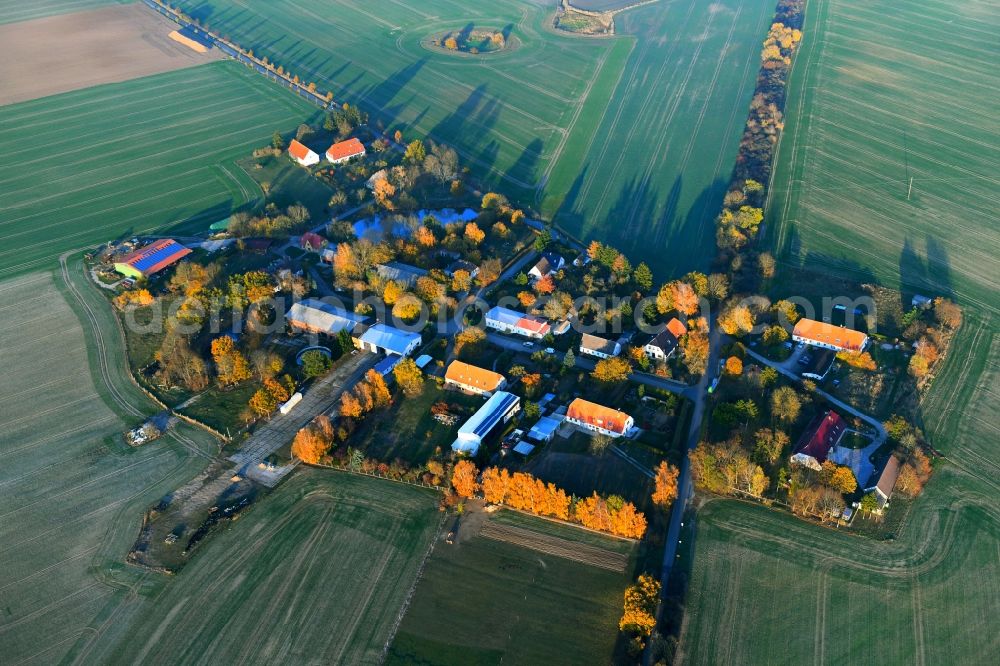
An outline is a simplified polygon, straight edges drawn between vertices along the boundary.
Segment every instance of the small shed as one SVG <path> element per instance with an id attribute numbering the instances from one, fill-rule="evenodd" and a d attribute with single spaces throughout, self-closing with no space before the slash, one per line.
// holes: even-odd
<path id="1" fill-rule="evenodd" d="M 513 451 L 524 456 L 527 456 L 531 454 L 535 448 L 535 446 L 524 441 L 520 441 L 517 445 L 513 447 Z"/>
<path id="2" fill-rule="evenodd" d="M 529 430 L 527 437 L 535 441 L 546 443 L 551 440 L 561 423 L 560 419 L 546 416 L 540 418 L 538 422 Z"/>

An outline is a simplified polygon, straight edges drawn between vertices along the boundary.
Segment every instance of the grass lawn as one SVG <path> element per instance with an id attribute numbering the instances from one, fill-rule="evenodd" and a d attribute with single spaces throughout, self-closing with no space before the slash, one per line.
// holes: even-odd
<path id="1" fill-rule="evenodd" d="M 786 111 L 787 123 L 780 146 L 767 218 L 772 241 L 785 261 L 855 278 L 859 282 L 878 282 L 907 289 L 906 303 L 914 292 L 930 295 L 953 294 L 959 302 L 996 315 L 1000 310 L 997 294 L 1000 262 L 994 249 L 1000 244 L 1000 231 L 996 225 L 997 151 L 1000 146 L 1000 122 L 994 110 L 1000 105 L 1000 70 L 995 36 L 1000 29 L 1000 10 L 970 1 L 919 0 L 901 4 L 883 0 L 818 0 L 808 5 L 802 47 L 794 66 Z"/>
<path id="2" fill-rule="evenodd" d="M 10 147 L 0 170 L 0 240 L 0 279 L 51 264 L 62 251 L 150 230 L 203 231 L 211 223 L 227 217 L 232 210 L 260 197 L 260 189 L 233 162 L 268 142 L 274 130 L 289 130 L 318 112 L 315 108 L 234 62 L 222 61 L 193 68 L 43 98 L 0 108 L 0 143 Z"/>
<path id="3" fill-rule="evenodd" d="M 335 101 L 356 104 L 389 129 L 401 128 L 408 137 L 423 135 L 454 146 L 476 176 L 584 238 L 596 237 L 621 247 L 634 262 L 645 260 L 662 275 L 704 267 L 714 248 L 714 221 L 736 151 L 759 62 L 760 45 L 774 12 L 772 0 L 724 0 L 713 4 L 658 3 L 619 15 L 616 37 L 586 40 L 551 28 L 554 5 L 510 0 L 463 4 L 448 0 L 377 0 L 367 7 L 345 0 L 308 0 L 249 4 L 233 0 L 209 3 L 182 0 L 179 7 L 247 47 L 333 92 Z M 481 57 L 461 57 L 422 45 L 430 36 L 467 26 L 509 28 L 518 47 Z"/>
<path id="4" fill-rule="evenodd" d="M 631 579 L 627 576 L 479 536 L 452 546 L 441 543 L 435 549 L 418 584 L 417 591 L 390 650 L 388 664 L 479 664 L 610 663 L 614 652 L 623 591 Z M 560 526 L 526 516 L 522 525 L 546 533 Z M 589 533 L 567 528 L 571 531 L 559 530 L 558 536 L 569 539 Z"/>
<path id="5" fill-rule="evenodd" d="M 202 422 L 223 433 L 230 432 L 235 432 L 246 425 L 241 416 L 248 405 L 249 400 L 260 386 L 258 382 L 248 381 L 224 390 L 214 385 L 199 395 L 196 401 L 180 411 L 185 414 Z"/>
<path id="6" fill-rule="evenodd" d="M 326 217 L 326 208 L 334 190 L 321 180 L 315 177 L 306 169 L 294 163 L 284 154 L 279 157 L 246 158 L 237 162 L 238 166 L 246 172 L 259 185 L 267 183 L 269 188 L 268 193 L 268 200 L 274 202 L 278 208 L 284 210 L 290 205 L 298 203 L 304 205 L 310 212 L 314 224 Z M 259 164 L 261 168 L 255 168 Z"/>
<path id="7" fill-rule="evenodd" d="M 101 663 L 193 662 L 236 663 L 249 661 L 293 663 L 377 663 L 420 563 L 439 524 L 435 493 L 389 482 L 324 470 L 302 469 L 238 520 L 203 546 L 179 576 L 168 579 L 153 603 L 146 604 L 129 635 L 116 644 L 102 645 L 93 657 Z"/>
<path id="8" fill-rule="evenodd" d="M 365 418 L 357 432 L 352 435 L 351 445 L 365 451 L 367 456 L 387 462 L 399 458 L 411 465 L 423 464 L 433 456 L 437 447 L 447 452 L 455 438 L 458 429 L 469 415 L 485 402 L 483 398 L 464 394 L 456 391 L 445 391 L 438 388 L 434 380 L 426 379 L 422 394 L 412 398 L 397 394 L 394 406 Z M 430 407 L 439 400 L 460 407 L 455 413 L 461 418 L 454 426 L 446 426 L 433 419 Z"/>
<path id="9" fill-rule="evenodd" d="M 616 494 L 636 504 L 639 509 L 651 509 L 650 497 L 653 487 L 652 480 L 645 476 L 632 465 L 610 451 L 598 456 L 588 454 L 589 439 L 577 432 L 571 440 L 554 440 L 557 444 L 531 460 L 524 468 L 544 481 L 552 483 L 577 496 L 590 496 L 595 490 L 602 495 Z M 651 463 L 655 456 L 646 449 L 624 445 L 630 456 L 648 456 Z"/>

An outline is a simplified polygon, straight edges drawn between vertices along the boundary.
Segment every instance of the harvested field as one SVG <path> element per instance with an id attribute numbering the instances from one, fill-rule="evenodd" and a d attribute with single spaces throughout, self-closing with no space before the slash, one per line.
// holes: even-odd
<path id="1" fill-rule="evenodd" d="M 120 235 L 155 230 L 203 230 L 211 223 L 227 217 L 233 209 L 261 196 L 259 187 L 234 164 L 254 148 L 268 143 L 274 130 L 288 130 L 317 112 L 309 103 L 229 60 L 196 67 L 0 107 L 0 145 L 5 147 L 5 159 L 0 166 L 0 279 L 51 265 L 62 251 L 106 241 Z"/>
<path id="2" fill-rule="evenodd" d="M 250 509 L 244 516 L 206 543 L 178 576 L 167 579 L 160 594 L 143 607 L 127 637 L 95 647 L 92 656 L 95 663 L 377 663 L 421 562 L 439 525 L 435 493 L 394 483 L 323 470 L 303 469 Z"/>
<path id="3" fill-rule="evenodd" d="M 114 83 L 209 62 L 222 56 L 217 51 L 201 53 L 170 39 L 169 34 L 178 26 L 138 2 L 130 5 L 116 5 L 88 11 L 56 15 L 23 22 L 0 25 L 0 58 L 6 65 L 0 69 L 0 106 L 107 83 Z"/>
<path id="4" fill-rule="evenodd" d="M 71 654 L 84 655 L 91 641 L 103 635 L 110 620 L 127 625 L 135 595 L 146 585 L 146 576 L 123 565 L 123 557 L 136 535 L 144 508 L 158 497 L 190 478 L 206 463 L 203 454 L 214 445 L 204 433 L 185 426 L 175 433 L 135 450 L 124 444 L 120 433 L 135 423 L 138 414 L 152 414 L 153 406 L 130 385 L 122 373 L 124 356 L 112 320 L 84 318 L 85 328 L 73 310 L 84 307 L 72 292 L 61 295 L 62 279 L 47 273 L 34 273 L 0 283 L 0 358 L 5 382 L 0 383 L 0 574 L 0 640 L 4 663 L 58 663 Z M 96 297 L 94 303 L 108 307 L 102 295 L 81 292 L 81 297 Z"/>
<path id="5" fill-rule="evenodd" d="M 68 13 L 85 11 L 112 4 L 121 4 L 129 0 L 33 0 L 29 2 L 22 0 L 0 0 L 0 24 L 27 21 L 40 18 Z"/>
<path id="6" fill-rule="evenodd" d="M 629 559 L 625 554 L 613 552 L 592 546 L 576 543 L 562 538 L 487 520 L 479 533 L 486 538 L 502 541 L 550 555 L 613 571 L 624 573 Z"/>
<path id="7" fill-rule="evenodd" d="M 518 664 L 612 664 L 623 592 L 631 580 L 627 575 L 479 535 L 451 546 L 439 542 L 429 559 L 389 653 L 387 663 L 453 665 L 513 663 Z M 625 544 L 629 556 L 635 545 L 528 516 L 517 516 L 517 527 L 540 535 L 558 535 L 557 540 L 592 547 L 595 538 L 608 545 L 609 552 Z M 502 511 L 489 517 L 489 523 L 510 512 Z"/>

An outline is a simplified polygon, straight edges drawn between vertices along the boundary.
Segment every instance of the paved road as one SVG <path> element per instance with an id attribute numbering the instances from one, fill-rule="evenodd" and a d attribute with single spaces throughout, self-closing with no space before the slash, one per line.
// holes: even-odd
<path id="1" fill-rule="evenodd" d="M 495 282 L 480 288 L 475 293 L 467 293 L 459 298 L 458 313 L 463 313 L 467 308 L 478 300 L 482 300 L 485 293 L 494 286 L 509 280 L 524 269 L 537 258 L 538 254 L 533 249 L 529 249 L 502 271 L 500 278 Z M 466 327 L 464 323 L 457 314 L 446 322 L 443 330 L 439 331 L 439 335 L 452 337 Z"/>
<path id="2" fill-rule="evenodd" d="M 228 459 L 240 465 L 256 465 L 293 439 L 296 432 L 318 415 L 331 412 L 336 406 L 344 390 L 349 389 L 379 360 L 379 355 L 363 352 L 351 356 L 333 371 L 313 384 L 303 395 L 303 399 L 286 415 L 277 413 L 266 423 L 257 429 L 241 448 Z"/>
<path id="3" fill-rule="evenodd" d="M 631 381 L 654 388 L 665 390 L 689 399 L 694 400 L 698 390 L 698 386 L 691 386 L 678 381 L 642 372 L 633 372 L 628 376 Z M 531 353 L 545 349 L 544 344 L 536 341 L 531 348 L 525 346 L 526 339 L 505 335 L 491 331 L 487 331 L 487 341 L 499 347 L 515 352 Z M 577 354 L 575 358 L 575 367 L 587 371 L 592 371 L 597 363 L 594 359 Z M 561 362 L 566 354 L 557 351 L 553 356 Z"/>
<path id="4" fill-rule="evenodd" d="M 661 588 L 663 597 L 667 594 L 669 578 L 676 558 L 683 518 L 693 494 L 693 489 L 687 452 L 694 449 L 699 444 L 702 423 L 708 398 L 708 387 L 718 373 L 718 360 L 722 336 L 717 326 L 713 326 L 710 336 L 710 352 L 706 372 L 690 394 L 693 406 L 685 454 L 681 462 L 678 479 L 678 495 L 672 507 L 665 544 L 661 575 Z M 662 600 L 657 612 L 658 619 L 662 617 L 663 606 Z M 649 653 L 648 649 L 645 656 L 648 662 Z"/>

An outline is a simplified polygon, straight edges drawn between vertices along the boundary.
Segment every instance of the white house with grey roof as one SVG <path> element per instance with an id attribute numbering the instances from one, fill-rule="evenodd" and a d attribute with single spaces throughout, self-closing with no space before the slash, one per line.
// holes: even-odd
<path id="1" fill-rule="evenodd" d="M 375 265 L 375 269 L 378 275 L 384 279 L 392 280 L 402 285 L 407 288 L 412 288 L 419 278 L 427 275 L 428 271 L 421 268 L 398 262 L 387 262 L 389 263 Z"/>
<path id="2" fill-rule="evenodd" d="M 292 328 L 312 333 L 318 333 L 333 336 L 344 330 L 352 331 L 358 324 L 364 323 L 368 318 L 364 316 L 324 302 L 318 299 L 308 298 L 293 304 L 286 315 L 286 321 Z"/>
<path id="3" fill-rule="evenodd" d="M 618 342 L 610 340 L 597 336 L 584 333 L 579 349 L 582 354 L 599 358 L 606 359 L 617 356 L 621 353 L 621 346 Z"/>

